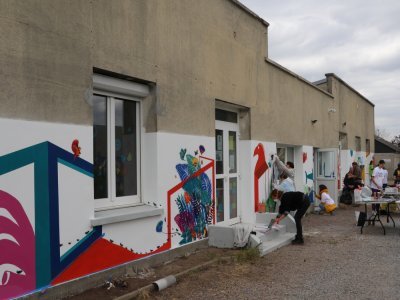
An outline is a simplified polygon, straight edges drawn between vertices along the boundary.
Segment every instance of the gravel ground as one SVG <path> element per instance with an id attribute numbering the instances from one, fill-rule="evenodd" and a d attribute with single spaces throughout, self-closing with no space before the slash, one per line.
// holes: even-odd
<path id="1" fill-rule="evenodd" d="M 219 264 L 189 275 L 182 279 L 175 285 L 163 291 L 149 295 L 141 295 L 153 299 L 400 299 L 400 281 L 397 280 L 400 275 L 400 230 L 385 223 L 387 230 L 385 237 L 380 226 L 369 226 L 364 229 L 364 234 L 360 234 L 359 227 L 355 226 L 354 208 L 339 209 L 335 216 L 308 215 L 303 220 L 305 235 L 305 245 L 299 246 L 290 245 L 254 261 L 249 260 L 242 263 Z M 394 218 L 397 223 L 400 216 L 395 214 Z"/>

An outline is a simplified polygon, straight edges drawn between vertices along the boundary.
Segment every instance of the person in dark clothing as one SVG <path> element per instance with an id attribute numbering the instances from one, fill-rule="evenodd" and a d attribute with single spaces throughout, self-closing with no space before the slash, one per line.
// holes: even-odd
<path id="1" fill-rule="evenodd" d="M 301 192 L 288 192 L 284 193 L 281 191 L 274 189 L 271 194 L 272 199 L 281 201 L 278 214 L 275 221 L 277 224 L 291 212 L 289 211 L 296 211 L 294 217 L 296 224 L 297 233 L 295 238 L 292 242 L 292 244 L 304 244 L 304 239 L 303 239 L 301 219 L 307 210 L 310 205 L 309 196 Z"/>
<path id="2" fill-rule="evenodd" d="M 398 167 L 397 168 L 394 172 L 393 174 L 394 178 L 394 181 L 395 185 L 399 185 L 400 183 L 400 163 L 398 163 Z"/>

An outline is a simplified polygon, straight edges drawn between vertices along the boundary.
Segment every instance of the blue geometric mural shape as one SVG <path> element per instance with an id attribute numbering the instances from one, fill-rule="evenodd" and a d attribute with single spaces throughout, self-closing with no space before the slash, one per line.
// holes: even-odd
<path id="1" fill-rule="evenodd" d="M 35 227 L 36 255 L 36 286 L 41 287 L 46 286 L 80 254 L 92 244 L 97 239 L 101 236 L 102 229 L 101 226 L 94 228 L 89 234 L 60 258 L 59 219 L 58 171 L 58 162 L 89 177 L 93 177 L 93 164 L 92 164 L 49 142 L 44 142 L 1 156 L 0 159 L 0 176 L 33 163 L 34 167 Z"/>

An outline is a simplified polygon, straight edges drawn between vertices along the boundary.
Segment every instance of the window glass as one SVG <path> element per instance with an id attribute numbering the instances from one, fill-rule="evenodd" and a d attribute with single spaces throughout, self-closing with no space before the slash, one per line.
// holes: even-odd
<path id="1" fill-rule="evenodd" d="M 218 109 L 216 109 L 215 112 L 215 119 L 221 121 L 229 122 L 233 123 L 237 123 L 238 118 L 237 117 L 238 114 L 234 112 Z"/>
<path id="2" fill-rule="evenodd" d="M 217 218 L 217 222 L 225 221 L 224 220 L 224 179 L 216 179 L 216 202 Z"/>
<path id="3" fill-rule="evenodd" d="M 334 163 L 335 159 L 335 155 L 334 151 L 326 151 L 322 152 L 318 152 L 318 176 L 320 177 L 329 178 L 333 178 L 335 175 L 335 167 Z"/>
<path id="4" fill-rule="evenodd" d="M 357 136 L 356 135 L 355 140 L 356 151 L 361 151 L 361 138 Z"/>
<path id="5" fill-rule="evenodd" d="M 215 131 L 216 143 L 216 174 L 223 174 L 223 163 L 224 159 L 223 148 L 223 130 L 217 130 Z"/>
<path id="6" fill-rule="evenodd" d="M 286 162 L 286 148 L 279 148 L 278 146 L 277 151 L 277 155 L 280 161 L 284 162 L 285 164 Z"/>
<path id="7" fill-rule="evenodd" d="M 341 146 L 342 149 L 348 149 L 348 143 L 347 134 L 345 133 L 340 132 L 339 135 L 339 139 Z"/>
<path id="8" fill-rule="evenodd" d="M 118 99 L 115 99 L 115 161 L 116 197 L 127 196 L 137 195 L 137 145 L 136 114 L 136 102 Z"/>
<path id="9" fill-rule="evenodd" d="M 230 199 L 229 197 L 230 203 L 230 218 L 236 218 L 237 216 L 237 178 L 235 177 L 229 179 L 229 193 Z"/>
<path id="10" fill-rule="evenodd" d="M 236 136 L 236 132 L 232 131 L 229 131 L 229 173 L 236 173 L 237 171 L 237 149 Z"/>
<path id="11" fill-rule="evenodd" d="M 107 171 L 108 173 L 107 128 L 107 99 L 105 96 L 95 95 L 93 97 L 93 151 L 94 167 L 93 171 L 94 179 L 94 198 L 97 199 L 108 198 L 108 178 Z"/>

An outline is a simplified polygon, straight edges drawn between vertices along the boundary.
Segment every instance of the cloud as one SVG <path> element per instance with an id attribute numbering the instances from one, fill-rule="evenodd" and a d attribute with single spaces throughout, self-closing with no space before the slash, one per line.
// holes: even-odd
<path id="1" fill-rule="evenodd" d="M 377 127 L 387 130 L 392 136 L 400 134 L 400 83 L 400 28 L 398 20 L 400 15 L 400 1 L 392 0 L 387 0 L 383 3 L 375 0 L 330 1 L 304 0 L 300 1 L 292 0 L 281 1 L 271 0 L 239 0 L 245 5 L 270 23 L 269 32 L 269 57 L 286 67 L 311 81 L 324 78 L 324 73 L 335 73 L 362 94 L 375 104 L 375 123 Z"/>

